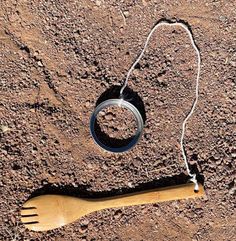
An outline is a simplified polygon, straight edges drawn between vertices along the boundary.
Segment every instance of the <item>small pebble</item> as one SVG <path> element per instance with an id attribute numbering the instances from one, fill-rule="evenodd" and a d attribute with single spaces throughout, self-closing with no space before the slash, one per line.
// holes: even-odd
<path id="1" fill-rule="evenodd" d="M 102 2 L 101 0 L 96 0 L 96 2 L 95 2 L 97 6 L 101 6 Z"/>
<path id="2" fill-rule="evenodd" d="M 85 106 L 86 107 L 88 108 L 90 105 L 90 101 L 86 101 Z"/>
<path id="3" fill-rule="evenodd" d="M 134 185 L 130 182 L 127 183 L 128 187 L 132 188 L 133 186 Z"/>
<path id="4" fill-rule="evenodd" d="M 104 164 L 102 167 L 102 169 L 107 170 L 108 170 L 108 166 Z"/>
<path id="5" fill-rule="evenodd" d="M 136 77 L 137 76 L 139 75 L 140 71 L 141 70 L 135 69 L 134 68 L 133 73 Z"/>
<path id="6" fill-rule="evenodd" d="M 7 155 L 7 151 L 6 150 L 2 150 L 2 153 L 5 155 Z"/>
<path id="7" fill-rule="evenodd" d="M 119 219 L 121 217 L 122 213 L 122 211 L 121 210 L 117 210 L 116 212 L 115 210 L 114 217 L 115 219 Z"/>
<path id="8" fill-rule="evenodd" d="M 10 131 L 10 128 L 9 127 L 5 125 L 1 125 L 0 128 L 3 133 L 8 132 L 6 131 Z"/>
<path id="9" fill-rule="evenodd" d="M 229 193 L 230 195 L 234 195 L 236 192 L 236 187 L 231 187 L 233 188 L 229 189 Z"/>
<path id="10" fill-rule="evenodd" d="M 86 226 L 88 225 L 81 225 L 79 228 L 79 232 L 83 234 L 84 233 L 86 232 L 88 227 Z"/>
<path id="11" fill-rule="evenodd" d="M 100 111 L 99 113 L 102 117 L 103 115 L 104 117 L 105 113 L 104 111 Z"/>
<path id="12" fill-rule="evenodd" d="M 38 66 L 43 67 L 43 64 L 40 60 L 37 62 Z"/>
<path id="13" fill-rule="evenodd" d="M 234 67 L 236 67 L 236 61 L 230 61 L 230 64 Z"/>
<path id="14" fill-rule="evenodd" d="M 93 169 L 93 165 L 90 163 L 88 163 L 87 166 L 88 169 Z"/>
<path id="15" fill-rule="evenodd" d="M 236 158 L 236 152 L 232 152 L 231 155 L 233 158 Z"/>
<path id="16" fill-rule="evenodd" d="M 127 10 L 123 12 L 123 14 L 125 17 L 126 19 L 129 15 L 129 10 L 128 12 Z"/>
<path id="17" fill-rule="evenodd" d="M 109 121 L 113 119 L 113 115 L 111 114 L 107 114 L 106 116 L 105 114 L 105 119 Z"/>
<path id="18" fill-rule="evenodd" d="M 90 221 L 88 220 L 90 219 L 83 219 L 82 221 L 81 219 L 81 223 L 80 221 L 81 225 L 86 226 L 88 225 Z"/>

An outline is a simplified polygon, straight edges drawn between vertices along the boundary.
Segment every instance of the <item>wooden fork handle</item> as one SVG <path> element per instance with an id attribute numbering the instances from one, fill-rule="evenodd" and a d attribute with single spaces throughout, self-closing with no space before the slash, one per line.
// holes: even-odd
<path id="1" fill-rule="evenodd" d="M 24 205 L 21 211 L 21 220 L 28 229 L 36 231 L 44 231 L 54 229 L 73 222 L 82 217 L 92 212 L 108 208 L 113 208 L 161 202 L 182 199 L 200 197 L 204 195 L 204 188 L 199 183 L 199 191 L 194 193 L 194 184 L 190 183 L 188 184 L 150 190 L 117 196 L 107 198 L 95 199 L 84 199 L 75 197 L 59 195 L 42 195 L 28 200 Z"/>
<path id="2" fill-rule="evenodd" d="M 199 183 L 199 191 L 197 192 L 194 191 L 194 184 L 192 183 L 187 183 L 187 184 L 162 188 L 149 190 L 135 193 L 131 194 L 127 194 L 113 197 L 98 199 L 99 200 L 94 200 L 95 209 L 95 210 L 99 210 L 107 208 L 120 207 L 147 204 L 175 200 L 191 198 L 195 198 L 203 196 L 205 194 L 203 186 Z"/>

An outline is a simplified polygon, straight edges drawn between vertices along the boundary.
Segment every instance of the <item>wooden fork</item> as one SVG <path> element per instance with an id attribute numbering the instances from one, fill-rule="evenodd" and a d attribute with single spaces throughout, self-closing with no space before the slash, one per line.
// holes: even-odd
<path id="1" fill-rule="evenodd" d="M 203 186 L 199 184 L 199 191 L 194 193 L 194 184 L 189 183 L 187 184 L 157 189 L 116 196 L 107 198 L 93 199 L 84 199 L 75 197 L 59 195 L 42 195 L 28 200 L 23 206 L 21 213 L 21 220 L 28 229 L 36 231 L 44 231 L 54 229 L 73 222 L 85 215 L 98 210 L 135 205 L 147 204 L 180 199 L 193 198 L 199 197 L 204 195 L 204 191 Z"/>

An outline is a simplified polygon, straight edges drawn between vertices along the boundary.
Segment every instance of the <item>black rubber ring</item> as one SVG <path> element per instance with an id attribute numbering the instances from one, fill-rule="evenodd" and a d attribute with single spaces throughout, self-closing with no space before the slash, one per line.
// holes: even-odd
<path id="1" fill-rule="evenodd" d="M 127 101 L 122 99 L 108 99 L 97 106 L 91 116 L 90 121 L 90 132 L 96 144 L 105 150 L 109 152 L 118 153 L 125 152 L 129 150 L 135 146 L 138 142 L 142 134 L 144 125 L 142 116 L 138 110 L 134 105 Z M 137 126 L 137 130 L 132 140 L 125 146 L 114 148 L 116 147 L 110 147 L 101 142 L 95 132 L 95 124 L 97 116 L 101 110 L 102 110 L 109 106 L 116 106 L 123 107 L 130 111 L 133 115 L 135 117 Z"/>

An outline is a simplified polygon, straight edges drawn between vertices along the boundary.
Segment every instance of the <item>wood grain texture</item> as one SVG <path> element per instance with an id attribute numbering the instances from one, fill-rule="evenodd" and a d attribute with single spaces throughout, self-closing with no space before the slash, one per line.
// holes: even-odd
<path id="1" fill-rule="evenodd" d="M 112 208 L 129 206 L 147 204 L 175 200 L 183 199 L 200 197 L 204 195 L 203 185 L 199 184 L 199 191 L 194 193 L 194 184 L 190 183 L 183 185 L 173 186 L 128 194 L 105 198 L 95 199 L 84 199 L 75 197 L 59 195 L 44 195 L 33 198 L 27 201 L 23 206 L 21 213 L 21 220 L 28 229 L 36 231 L 44 231 L 54 229 L 73 222 L 85 215 L 90 213 L 96 211 L 108 208 Z"/>

